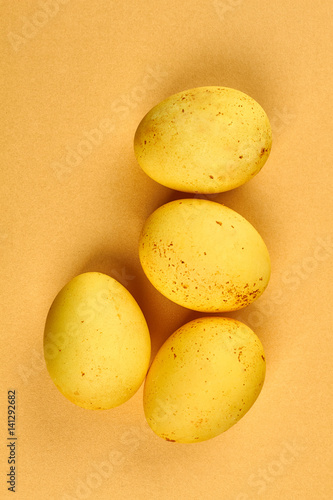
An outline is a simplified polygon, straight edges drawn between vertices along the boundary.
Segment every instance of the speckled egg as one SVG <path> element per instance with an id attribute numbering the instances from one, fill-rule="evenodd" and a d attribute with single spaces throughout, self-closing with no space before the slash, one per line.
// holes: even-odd
<path id="1" fill-rule="evenodd" d="M 270 257 L 265 243 L 255 228 L 243 217 L 231 209 L 216 202 L 200 199 L 183 199 L 170 202 L 157 209 L 147 220 L 142 230 L 139 245 L 139 256 L 144 271 L 147 277 L 157 290 L 170 300 L 184 307 L 198 311 L 209 312 L 233 311 L 246 306 L 252 302 L 264 292 L 270 277 Z"/>
<path id="2" fill-rule="evenodd" d="M 248 411 L 256 400 L 263 386 L 266 366 L 263 346 L 253 331 L 243 323 L 230 318 L 212 317 L 205 317 L 190 322 L 180 328 L 166 340 L 158 352 L 149 370 L 144 387 L 144 410 L 148 424 L 157 435 L 168 441 L 184 443 L 193 443 L 203 441 L 217 436 L 238 422 Z"/>
<path id="3" fill-rule="evenodd" d="M 75 277 L 59 292 L 52 304 L 47 317 L 44 334 L 44 354 L 48 371 L 55 385 L 64 396 L 73 403 L 84 408 L 97 410 L 110 409 L 127 401 L 140 388 L 148 369 L 150 358 L 150 336 L 144 316 L 135 300 L 125 287 L 111 277 L 97 272 L 88 272 Z"/>
<path id="4" fill-rule="evenodd" d="M 134 139 L 134 150 L 138 163 L 148 176 L 163 185 L 173 189 L 185 192 L 215 193 L 230 190 L 243 184 L 255 176 L 262 168 L 269 156 L 272 143 L 272 133 L 268 117 L 259 103 L 245 93 L 231 88 L 215 86 L 208 86 L 191 89 L 172 95 L 151 109 L 141 121 L 136 131 Z"/>

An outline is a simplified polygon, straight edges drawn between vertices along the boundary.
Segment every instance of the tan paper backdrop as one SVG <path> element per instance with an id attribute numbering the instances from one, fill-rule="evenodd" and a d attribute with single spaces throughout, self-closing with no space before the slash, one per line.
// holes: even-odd
<path id="1" fill-rule="evenodd" d="M 13 498 L 6 485 L 8 469 L 7 390 L 16 389 L 16 499 L 216 500 L 289 499 L 332 499 L 332 272 L 333 250 L 332 204 L 332 1 L 290 0 L 129 1 L 85 0 L 1 0 L 1 129 L 1 219 L 0 223 L 1 289 L 0 498 Z M 77 273 L 96 270 L 112 275 L 126 286 L 140 304 L 151 330 L 153 353 L 173 331 L 188 320 L 200 316 L 170 302 L 153 289 L 141 270 L 136 246 L 143 221 L 157 206 L 183 195 L 156 184 L 139 169 L 133 153 L 133 135 L 140 120 L 151 107 L 175 92 L 203 85 L 224 85 L 244 91 L 260 102 L 271 119 L 274 137 L 273 151 L 262 172 L 244 186 L 214 198 L 239 212 L 256 226 L 268 245 L 272 261 L 272 278 L 265 294 L 251 306 L 228 316 L 241 319 L 256 331 L 266 348 L 267 378 L 261 395 L 249 413 L 233 428 L 212 440 L 188 446 L 164 441 L 153 434 L 144 420 L 141 389 L 125 404 L 110 411 L 94 412 L 74 406 L 58 392 L 47 373 L 42 352 L 43 327 L 48 309 L 58 290 Z"/>

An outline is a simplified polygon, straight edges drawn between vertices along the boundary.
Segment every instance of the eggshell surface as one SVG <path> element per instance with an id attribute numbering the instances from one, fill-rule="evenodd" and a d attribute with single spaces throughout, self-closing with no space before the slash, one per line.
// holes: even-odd
<path id="1" fill-rule="evenodd" d="M 264 382 L 266 366 L 264 351 L 261 342 L 252 330 L 244 324 L 234 319 L 218 317 L 205 317 L 187 323 L 170 336 L 159 350 L 149 370 L 144 387 L 144 410 L 148 424 L 157 435 L 168 441 L 183 443 L 194 443 L 210 439 L 224 432 L 240 420 L 256 401 Z"/>
<path id="2" fill-rule="evenodd" d="M 147 277 L 157 290 L 170 300 L 182 306 L 193 310 L 205 312 L 220 312 L 237 310 L 248 305 L 261 295 L 267 286 L 270 276 L 270 257 L 265 243 L 255 228 L 243 217 L 231 209 L 218 203 L 201 199 L 184 199 L 170 202 L 158 208 L 147 220 L 142 230 L 139 243 L 139 255 L 142 267 Z"/>
<path id="3" fill-rule="evenodd" d="M 148 369 L 150 357 L 150 336 L 144 316 L 132 295 L 116 280 L 102 273 L 90 272 L 76 276 L 59 292 L 52 304 L 47 317 L 44 334 L 44 352 L 47 368 L 53 381 L 61 393 L 72 402 L 81 407 L 95 410 L 112 408 L 125 402 L 137 391 L 143 381 Z"/>
<path id="4" fill-rule="evenodd" d="M 269 120 L 264 110 L 253 98 L 238 90 L 226 87 L 208 86 L 180 92 L 162 101 L 149 111 L 139 124 L 134 137 L 134 151 L 139 164 L 146 174 L 159 183 L 170 188 L 185 192 L 215 193 L 229 190 L 244 184 L 259 172 L 268 158 L 272 144 L 272 134 Z"/>

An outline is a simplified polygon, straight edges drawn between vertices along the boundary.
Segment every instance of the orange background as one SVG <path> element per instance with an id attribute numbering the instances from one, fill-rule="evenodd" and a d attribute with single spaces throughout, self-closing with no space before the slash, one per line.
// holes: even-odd
<path id="1" fill-rule="evenodd" d="M 7 458 L 6 441 L 7 389 L 17 389 L 17 499 L 102 499 L 169 500 L 332 499 L 332 288 L 333 235 L 332 214 L 332 7 L 330 1 L 297 0 L 272 2 L 261 0 L 162 1 L 50 0 L 12 2 L 1 1 L 2 116 L 0 249 L 1 253 L 1 415 L 0 498 L 12 498 L 6 488 Z M 262 171 L 246 185 L 211 198 L 237 210 L 257 228 L 270 250 L 273 272 L 268 289 L 253 305 L 227 316 L 241 319 L 256 331 L 264 346 L 267 358 L 267 375 L 263 391 L 252 409 L 236 426 L 210 441 L 189 445 L 166 442 L 154 435 L 145 422 L 142 405 L 142 387 L 129 402 L 113 410 L 95 412 L 76 407 L 58 392 L 47 373 L 42 352 L 43 327 L 50 304 L 61 287 L 80 272 L 95 270 L 110 274 L 126 286 L 141 306 L 150 328 L 154 353 L 167 337 L 183 323 L 200 315 L 173 304 L 153 289 L 140 268 L 137 246 L 142 223 L 157 206 L 183 195 L 158 185 L 140 170 L 133 153 L 133 135 L 140 120 L 151 107 L 175 92 L 203 85 L 229 86 L 247 93 L 261 104 L 271 120 L 274 135 L 272 153 Z"/>

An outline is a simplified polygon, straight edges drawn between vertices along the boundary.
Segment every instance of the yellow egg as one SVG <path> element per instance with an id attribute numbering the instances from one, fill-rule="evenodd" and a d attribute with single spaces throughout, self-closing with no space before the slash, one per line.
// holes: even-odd
<path id="1" fill-rule="evenodd" d="M 107 275 L 95 271 L 76 276 L 59 292 L 51 306 L 46 321 L 44 336 L 44 352 L 47 368 L 53 381 L 61 393 L 72 402 L 81 407 L 95 410 L 112 408 L 125 402 L 136 392 L 142 383 L 148 369 L 150 358 L 150 336 L 145 319 L 138 305 L 132 296 L 119 282 Z"/>
<path id="2" fill-rule="evenodd" d="M 262 344 L 253 331 L 244 324 L 233 319 L 217 317 L 207 317 L 188 322 L 167 339 L 158 352 L 149 370 L 144 387 L 144 410 L 148 424 L 157 435 L 169 441 L 184 443 L 200 442 L 217 436 L 239 421 L 251 407 L 257 398 L 263 386 L 265 375 L 265 358 Z"/>
<path id="3" fill-rule="evenodd" d="M 151 178 L 163 185 L 173 189 L 186 192 L 215 193 L 229 190 L 244 184 L 259 172 L 265 163 L 270 153 L 272 141 L 271 127 L 267 115 L 261 106 L 252 98 L 240 91 L 230 88 L 213 86 L 195 88 L 178 93 L 166 99 L 150 110 L 140 123 L 136 131 L 134 141 L 134 150 L 138 163 Z"/>
<path id="4" fill-rule="evenodd" d="M 139 245 L 139 255 L 144 272 L 155 288 L 167 298 L 184 307 L 203 312 L 220 312 L 236 310 L 248 305 L 264 292 L 270 277 L 270 259 L 266 245 L 257 231 L 247 220 L 231 209 L 218 203 L 200 199 L 184 199 L 170 202 L 157 209 L 147 220 L 142 230 Z"/>

